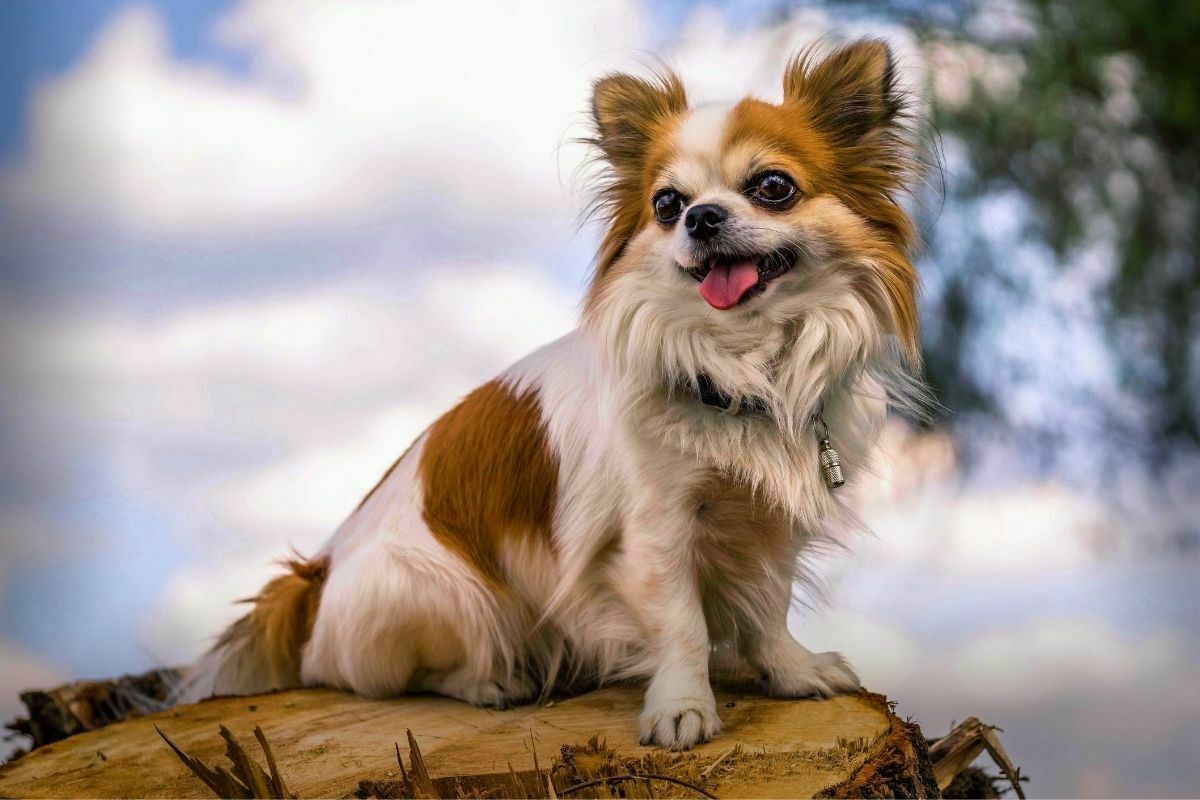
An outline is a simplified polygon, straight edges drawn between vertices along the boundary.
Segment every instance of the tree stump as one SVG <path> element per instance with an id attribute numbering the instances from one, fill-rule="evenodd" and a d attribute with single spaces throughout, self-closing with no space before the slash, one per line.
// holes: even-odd
<path id="1" fill-rule="evenodd" d="M 679 753 L 638 745 L 637 725 L 642 689 L 617 685 L 544 706 L 525 706 L 503 711 L 475 708 L 447 698 L 423 695 L 373 701 L 329 689 L 294 690 L 250 697 L 220 698 L 123 721 L 48 744 L 0 768 L 0 797 L 213 797 L 213 791 L 182 763 L 157 730 L 194 761 L 228 770 L 227 743 L 218 732 L 223 725 L 264 768 L 269 762 L 255 744 L 254 728 L 260 728 L 288 792 L 298 797 L 514 796 L 616 797 L 697 797 L 700 791 L 721 797 L 938 797 L 938 790 L 925 741 L 916 725 L 896 718 L 883 696 L 866 692 L 824 700 L 775 701 L 748 687 L 727 687 L 716 694 L 725 734 L 691 751 Z M 429 781 L 414 788 L 411 772 L 419 765 Z"/>

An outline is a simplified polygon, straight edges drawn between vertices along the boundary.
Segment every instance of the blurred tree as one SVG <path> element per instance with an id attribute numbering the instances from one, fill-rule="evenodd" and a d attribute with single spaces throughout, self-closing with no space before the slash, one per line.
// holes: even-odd
<path id="1" fill-rule="evenodd" d="M 932 82 L 939 82 L 938 70 L 957 69 L 955 92 L 933 91 L 933 121 L 944 138 L 960 145 L 969 170 L 948 180 L 949 203 L 967 201 L 1000 192 L 1018 192 L 1030 206 L 1023 235 L 1046 244 L 1062 268 L 1099 255 L 1107 270 L 1095 284 L 1094 295 L 1125 391 L 1142 402 L 1138 438 L 1148 445 L 1144 453 L 1155 458 L 1170 448 L 1200 444 L 1200 273 L 1195 246 L 1200 203 L 1200 3 L 1125 0 L 1038 0 L 992 3 L 967 1 L 924 4 L 893 2 L 889 11 L 916 32 L 930 56 Z M 983 310 L 971 284 L 972 276 L 995 269 L 1006 254 L 971 247 L 968 262 L 949 270 L 929 315 L 940 319 L 927 339 L 928 378 L 954 411 L 987 410 L 992 402 L 962 353 Z"/>

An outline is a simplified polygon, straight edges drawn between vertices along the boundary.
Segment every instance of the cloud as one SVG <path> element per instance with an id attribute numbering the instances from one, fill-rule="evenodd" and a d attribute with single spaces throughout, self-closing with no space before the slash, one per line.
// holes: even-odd
<path id="1" fill-rule="evenodd" d="M 373 483 L 361 470 L 382 470 L 407 442 L 461 395 L 533 349 L 569 331 L 573 324 L 575 300 L 555 282 L 527 264 L 476 266 L 432 262 L 404 281 L 353 278 L 288 293 L 198 306 L 150 320 L 100 314 L 44 323 L 29 317 L 23 326 L 29 335 L 3 352 L 43 419 L 67 418 L 121 455 L 121 469 L 136 489 L 177 501 L 201 500 L 225 523 L 240 530 L 290 530 L 334 527 L 331 507 L 352 508 L 353 493 Z M 249 449 L 248 455 L 228 461 L 215 452 L 207 474 L 196 475 L 193 464 L 185 465 L 191 478 L 185 490 L 171 464 L 171 446 L 203 456 L 205 439 L 219 450 Z M 312 503 L 335 496 L 318 514 Z"/>
<path id="2" fill-rule="evenodd" d="M 199 426 L 218 421 L 228 431 L 243 433 L 270 428 L 271 417 L 251 414 L 214 419 L 213 404 L 245 402 L 248 411 L 278 408 L 280 392 L 292 403 L 322 404 L 332 399 L 384 394 L 407 389 L 422 395 L 461 387 L 462 374 L 476 376 L 516 358 L 572 326 L 575 299 L 534 265 L 447 263 L 427 255 L 404 274 L 346 278 L 300 289 L 193 305 L 157 315 L 112 314 L 77 308 L 53 317 L 13 309 L 9 320 L 24 336 L 0 344 L 0 355 L 22 380 L 45 391 L 46 402 L 60 401 L 100 422 L 141 422 L 156 426 Z M 240 398 L 221 394 L 236 386 Z M 78 393 L 61 392 L 74 385 Z"/>
<path id="3" fill-rule="evenodd" d="M 1027 626 L 987 631 L 937 659 L 923 677 L 946 692 L 989 706 L 1005 705 L 1008 709 L 1037 707 L 1069 697 L 1084 697 L 1151 686 L 1173 672 L 1186 656 L 1176 636 L 1166 631 L 1155 631 L 1134 636 L 1123 635 L 1103 621 L 1082 617 L 1045 619 Z"/>
<path id="4" fill-rule="evenodd" d="M 917 633 L 892 619 L 885 608 L 872 612 L 860 609 L 835 607 L 797 625 L 802 640 L 813 649 L 841 649 L 862 669 L 865 682 L 874 687 L 904 687 L 896 696 L 911 702 L 929 697 L 929 687 L 937 687 L 941 707 L 968 706 L 1013 710 L 1046 708 L 1058 701 L 1081 701 L 1099 694 L 1145 691 L 1149 695 L 1154 685 L 1182 679 L 1195 658 L 1189 654 L 1176 633 L 1163 629 L 1135 633 L 1123 632 L 1106 621 L 1080 614 L 1066 615 L 1057 608 L 1046 616 L 1000 624 L 981 618 L 976 626 L 943 644 L 920 643 Z"/>
<path id="5" fill-rule="evenodd" d="M 602 4 L 476 3 L 467 7 L 428 0 L 408 3 L 332 2 L 288 3 L 250 0 L 223 17 L 211 33 L 219 44 L 245 51 L 253 65 L 247 78 L 171 58 L 163 19 L 151 6 L 132 6 L 116 14 L 75 69 L 41 86 L 30 109 L 30 157 L 4 177 L 2 194 L 8 203 L 35 214 L 110 221 L 150 232 L 257 230 L 274 226 L 353 225 L 415 205 L 443 204 L 485 226 L 498 209 L 514 218 L 572 214 L 571 196 L 558 177 L 557 150 L 584 105 L 596 55 L 612 51 L 627 53 L 645 41 L 643 14 L 635 3 L 618 0 Z"/>

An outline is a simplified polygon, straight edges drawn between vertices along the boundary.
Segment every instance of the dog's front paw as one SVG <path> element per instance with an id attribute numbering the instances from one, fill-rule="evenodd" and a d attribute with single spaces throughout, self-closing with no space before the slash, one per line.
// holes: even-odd
<path id="1" fill-rule="evenodd" d="M 824 697 L 857 691 L 860 687 L 859 679 L 844 658 L 837 652 L 813 653 L 805 652 L 765 668 L 763 676 L 766 691 L 770 696 L 783 698 Z"/>
<path id="2" fill-rule="evenodd" d="M 710 697 L 707 701 L 699 698 L 682 698 L 678 700 L 646 705 L 639 720 L 640 744 L 645 745 L 657 745 L 677 750 L 685 750 L 707 741 L 721 732 L 722 724 L 716 712 L 715 703 Z"/>
<path id="3" fill-rule="evenodd" d="M 685 750 L 710 739 L 721 732 L 722 725 L 716 711 L 715 699 L 707 680 L 697 680 L 691 676 L 685 678 L 668 672 L 661 672 L 651 680 L 647 690 L 644 708 L 639 720 L 640 743 L 644 745 L 658 745 L 678 750 Z"/>

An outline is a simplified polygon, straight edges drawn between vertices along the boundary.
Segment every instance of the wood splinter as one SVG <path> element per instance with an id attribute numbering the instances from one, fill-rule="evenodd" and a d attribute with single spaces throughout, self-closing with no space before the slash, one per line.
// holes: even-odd
<path id="1" fill-rule="evenodd" d="M 231 731 L 223 725 L 219 725 L 219 731 L 227 746 L 225 755 L 232 764 L 232 769 L 219 764 L 210 767 L 198 759 L 189 755 L 174 743 L 156 724 L 155 730 L 189 770 L 199 778 L 220 798 L 259 798 L 275 800 L 293 800 L 296 796 L 290 793 L 279 771 L 271 748 L 260 726 L 255 726 L 254 734 L 266 758 L 269 772 L 264 770 L 248 753 Z"/>

